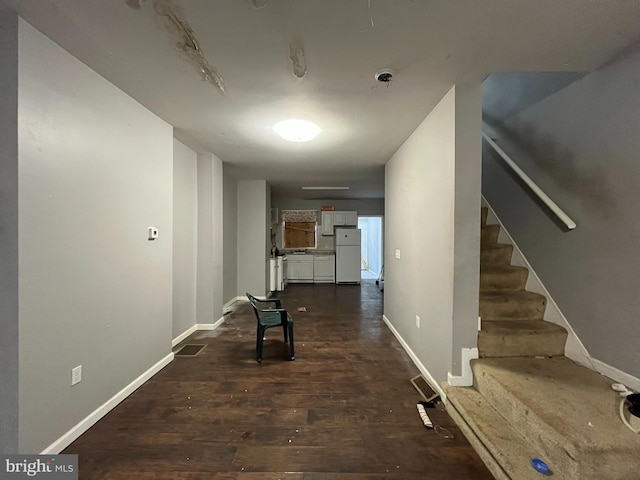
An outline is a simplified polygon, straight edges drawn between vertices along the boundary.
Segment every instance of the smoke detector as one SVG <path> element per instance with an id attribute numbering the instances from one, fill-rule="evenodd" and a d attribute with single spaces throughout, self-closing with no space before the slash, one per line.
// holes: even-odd
<path id="1" fill-rule="evenodd" d="M 379 82 L 387 85 L 387 86 L 391 83 L 393 76 L 393 72 L 392 70 L 388 68 L 384 68 L 375 73 L 375 79 Z"/>

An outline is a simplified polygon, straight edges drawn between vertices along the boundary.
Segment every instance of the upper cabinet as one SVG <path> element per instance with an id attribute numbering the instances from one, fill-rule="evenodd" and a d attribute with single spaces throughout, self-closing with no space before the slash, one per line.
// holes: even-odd
<path id="1" fill-rule="evenodd" d="M 356 211 L 346 211 L 345 214 L 345 225 L 348 226 L 357 226 L 358 222 L 358 218 L 357 213 Z"/>
<path id="2" fill-rule="evenodd" d="M 322 211 L 322 226 L 321 231 L 322 235 L 334 235 L 333 227 L 342 226 L 357 226 L 358 220 L 357 211 Z"/>
<path id="3" fill-rule="evenodd" d="M 334 235 L 334 211 L 322 211 L 321 220 L 321 235 Z"/>

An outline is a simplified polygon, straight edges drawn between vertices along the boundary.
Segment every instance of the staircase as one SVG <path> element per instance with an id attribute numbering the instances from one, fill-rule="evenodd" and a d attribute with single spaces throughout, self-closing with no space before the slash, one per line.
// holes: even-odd
<path id="1" fill-rule="evenodd" d="M 480 296 L 480 312 L 482 328 L 478 335 L 479 359 L 472 361 L 474 387 L 459 387 L 443 386 L 447 396 L 447 410 L 497 479 L 514 480 L 541 479 L 542 475 L 532 468 L 530 460 L 537 457 L 547 462 L 555 478 L 573 480 L 640 479 L 640 437 L 623 426 L 618 416 L 619 397 L 610 387 L 613 381 L 573 362 L 563 356 L 567 333 L 563 327 L 543 321 L 546 297 L 524 290 L 529 272 L 526 268 L 510 265 L 513 246 L 498 243 L 499 225 L 486 225 L 488 209 L 482 208 Z"/>

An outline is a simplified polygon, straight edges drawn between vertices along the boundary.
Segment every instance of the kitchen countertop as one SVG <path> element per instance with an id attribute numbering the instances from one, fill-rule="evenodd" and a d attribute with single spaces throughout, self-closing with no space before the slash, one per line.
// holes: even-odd
<path id="1" fill-rule="evenodd" d="M 302 254 L 311 255 L 334 255 L 336 251 L 330 250 L 307 250 L 303 251 L 295 250 L 286 250 L 282 252 L 281 253 L 281 254 L 290 255 L 304 255 Z"/>

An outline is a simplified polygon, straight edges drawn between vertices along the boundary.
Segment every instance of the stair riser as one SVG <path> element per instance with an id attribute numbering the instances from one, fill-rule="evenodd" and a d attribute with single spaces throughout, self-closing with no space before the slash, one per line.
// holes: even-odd
<path id="1" fill-rule="evenodd" d="M 544 297 L 533 299 L 509 299 L 505 300 L 499 299 L 487 299 L 480 296 L 479 311 L 481 318 L 489 320 L 507 320 L 511 319 L 532 320 L 542 319 L 544 315 L 546 300 Z"/>
<path id="2" fill-rule="evenodd" d="M 584 480 L 579 476 L 582 469 L 577 462 L 578 453 L 574 445 L 569 444 L 565 438 L 559 435 L 551 428 L 547 428 L 544 422 L 525 405 L 511 395 L 490 375 L 485 372 L 479 372 L 472 366 L 474 373 L 474 386 L 497 411 L 509 422 L 512 427 L 529 440 L 533 447 L 543 455 L 546 462 L 553 470 L 556 477 L 569 480 Z"/>
<path id="3" fill-rule="evenodd" d="M 528 271 L 524 270 L 515 270 L 502 273 L 488 272 L 481 272 L 480 277 L 480 291 L 496 291 L 505 290 L 510 291 L 523 290 L 525 287 L 528 275 Z"/>
<path id="4" fill-rule="evenodd" d="M 554 332 L 532 333 L 528 332 L 522 333 L 498 334 L 482 331 L 478 332 L 478 347 L 480 358 L 492 357 L 543 356 L 562 356 L 564 353 L 564 349 L 567 336 L 566 332 Z"/>
<path id="5" fill-rule="evenodd" d="M 453 405 L 450 401 L 446 408 L 448 414 L 461 431 L 490 471 L 496 480 L 513 480 L 504 470 L 495 457 L 493 452 L 483 443 L 483 439 L 478 434 L 481 432 L 476 432 L 465 420 L 464 415 L 457 410 L 457 405 Z"/>
<path id="6" fill-rule="evenodd" d="M 481 249 L 480 257 L 480 261 L 481 265 L 506 265 L 510 264 L 512 255 L 513 247 L 510 245 L 504 245 L 498 248 L 488 249 Z"/>
<path id="7" fill-rule="evenodd" d="M 484 244 L 497 243 L 498 236 L 500 229 L 500 225 L 489 225 L 487 226 L 483 226 L 481 230 L 481 243 Z"/>

